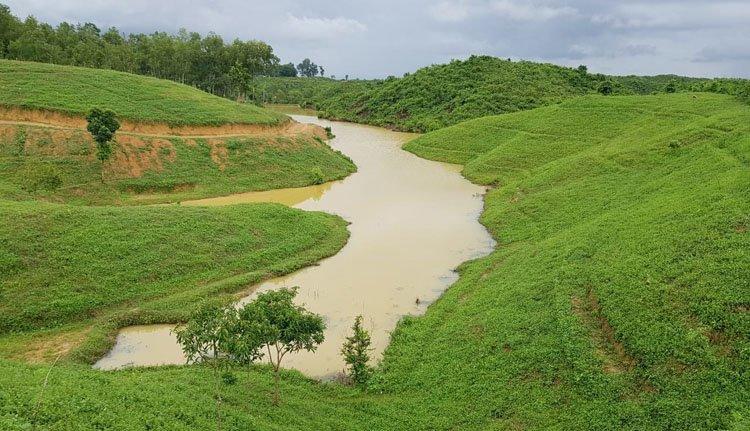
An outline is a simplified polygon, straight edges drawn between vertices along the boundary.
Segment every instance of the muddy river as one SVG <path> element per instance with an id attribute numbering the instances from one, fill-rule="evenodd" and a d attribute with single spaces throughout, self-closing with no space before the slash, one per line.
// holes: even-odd
<path id="1" fill-rule="evenodd" d="M 315 353 L 304 352 L 285 358 L 285 366 L 297 369 L 312 377 L 326 378 L 342 370 L 344 366 L 339 351 L 356 315 L 362 314 L 372 335 L 374 363 L 389 342 L 389 335 L 401 317 L 408 314 L 422 314 L 458 276 L 453 270 L 462 262 L 489 253 L 495 244 L 478 220 L 482 208 L 484 188 L 472 184 L 461 176 L 459 166 L 424 160 L 401 149 L 402 144 L 415 136 L 361 125 L 320 120 L 314 117 L 294 116 L 297 121 L 330 126 L 336 136 L 329 145 L 352 158 L 359 171 L 341 181 L 310 187 L 248 193 L 181 203 L 184 205 L 228 205 L 252 202 L 277 202 L 303 209 L 334 213 L 349 221 L 351 236 L 345 247 L 336 255 L 295 273 L 261 283 L 254 292 L 289 286 L 299 286 L 298 302 L 303 303 L 311 310 L 324 316 L 327 323 L 326 340 Z M 108 370 L 125 367 L 185 363 L 169 325 L 150 325 L 126 328 L 119 333 L 113 350 L 95 364 L 96 368 Z"/>

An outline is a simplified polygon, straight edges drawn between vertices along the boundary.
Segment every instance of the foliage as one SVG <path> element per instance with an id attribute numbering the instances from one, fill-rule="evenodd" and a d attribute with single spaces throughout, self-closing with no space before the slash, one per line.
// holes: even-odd
<path id="1" fill-rule="evenodd" d="M 598 92 L 603 95 L 611 95 L 614 91 L 614 85 L 611 80 L 605 80 L 600 83 L 597 89 Z"/>
<path id="2" fill-rule="evenodd" d="M 112 147 L 111 142 L 116 132 L 120 128 L 120 124 L 117 120 L 113 111 L 109 110 L 102 110 L 98 108 L 94 108 L 86 115 L 87 125 L 87 129 L 95 141 L 97 150 L 97 157 L 102 164 L 101 171 L 101 181 L 104 182 L 104 162 L 110 159 L 112 152 Z"/>
<path id="3" fill-rule="evenodd" d="M 312 62 L 309 58 L 305 58 L 301 63 L 296 66 L 297 70 L 301 76 L 310 78 L 316 76 L 320 73 L 322 77 L 324 74 L 324 69 Z"/>
<path id="4" fill-rule="evenodd" d="M 268 44 L 257 40 L 243 41 L 236 39 L 229 44 L 214 32 L 204 36 L 182 29 L 174 35 L 158 31 L 148 35 L 135 33 L 127 35 L 112 27 L 105 31 L 100 30 L 95 24 L 89 23 L 74 25 L 63 21 L 55 27 L 46 23 L 41 23 L 32 17 L 21 20 L 12 15 L 6 6 L 0 5 L 0 58 L 79 66 L 102 69 L 109 69 L 166 79 L 190 85 L 219 96 L 232 97 L 237 90 L 231 68 L 239 68 L 242 74 L 253 76 L 267 74 L 277 66 L 279 61 Z"/>
<path id="5" fill-rule="evenodd" d="M 286 116 L 266 110 L 250 104 L 241 104 L 207 94 L 191 87 L 163 80 L 107 70 L 103 70 L 16 61 L 0 60 L 0 104 L 4 107 L 19 107 L 47 111 L 56 111 L 84 117 L 93 106 L 112 111 L 121 119 L 151 123 L 166 123 L 172 126 L 242 124 L 280 124 L 289 120 Z"/>
<path id="6" fill-rule="evenodd" d="M 668 75 L 646 76 L 610 76 L 590 73 L 583 64 L 576 69 L 527 61 L 513 61 L 485 56 L 473 56 L 465 61 L 452 61 L 448 64 L 429 66 L 400 78 L 372 81 L 339 81 L 328 79 L 313 79 L 261 78 L 256 82 L 259 101 L 265 103 L 291 103 L 316 108 L 321 117 L 376 125 L 399 130 L 419 132 L 431 131 L 466 120 L 491 115 L 527 110 L 556 103 L 576 97 L 601 91 L 617 95 L 646 95 L 663 92 L 670 83 L 676 91 L 707 91 L 738 95 L 743 80 L 716 80 Z"/>
<path id="7" fill-rule="evenodd" d="M 186 324 L 175 329 L 174 332 L 188 363 L 198 363 L 213 360 L 218 360 L 221 354 L 226 351 L 227 345 L 231 342 L 228 321 L 231 309 L 218 304 L 209 302 L 204 304 L 193 313 Z"/>
<path id="8" fill-rule="evenodd" d="M 267 358 L 274 371 L 275 377 L 275 388 L 273 400 L 273 405 L 280 405 L 280 391 L 279 374 L 282 361 L 285 355 L 303 350 L 308 351 L 315 351 L 318 345 L 323 342 L 325 325 L 321 316 L 307 311 L 304 307 L 294 304 L 293 300 L 297 292 L 297 288 L 289 289 L 283 288 L 275 291 L 269 291 L 258 294 L 255 299 L 242 307 L 238 313 L 239 340 L 244 348 L 240 350 L 242 356 L 254 358 L 260 357 L 264 347 L 267 354 Z"/>
<path id="9" fill-rule="evenodd" d="M 369 354 L 371 342 L 371 338 L 369 332 L 363 328 L 362 323 L 363 318 L 360 314 L 355 319 L 352 329 L 352 335 L 347 337 L 341 351 L 345 361 L 349 369 L 348 377 L 357 385 L 363 385 L 367 383 L 371 374 L 371 370 L 368 364 L 370 358 Z"/>

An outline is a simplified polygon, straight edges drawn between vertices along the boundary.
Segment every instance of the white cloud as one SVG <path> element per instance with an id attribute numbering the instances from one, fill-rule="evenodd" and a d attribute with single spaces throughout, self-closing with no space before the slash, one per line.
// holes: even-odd
<path id="1" fill-rule="evenodd" d="M 470 14 L 470 9 L 468 4 L 463 1 L 442 1 L 429 8 L 430 15 L 437 21 L 444 22 L 461 22 L 468 18 Z"/>
<path id="2" fill-rule="evenodd" d="M 328 18 L 299 17 L 289 14 L 285 23 L 285 33 L 293 38 L 305 40 L 313 40 L 330 39 L 349 34 L 363 32 L 367 30 L 367 26 L 356 20 L 342 17 Z"/>
<path id="3" fill-rule="evenodd" d="M 491 7 L 494 12 L 499 15 L 517 21 L 545 21 L 566 16 L 573 16 L 578 15 L 578 10 L 569 6 L 557 6 L 507 0 L 499 0 L 492 2 Z"/>

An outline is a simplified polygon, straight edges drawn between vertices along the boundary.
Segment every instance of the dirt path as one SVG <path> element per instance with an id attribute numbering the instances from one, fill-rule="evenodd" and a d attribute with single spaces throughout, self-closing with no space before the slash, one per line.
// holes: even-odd
<path id="1" fill-rule="evenodd" d="M 264 127 L 252 132 L 247 131 L 243 133 L 225 133 L 185 135 L 181 134 L 147 133 L 122 130 L 117 134 L 133 136 L 159 138 L 163 138 L 167 139 L 173 137 L 192 139 L 203 139 L 239 137 L 251 135 L 256 136 L 272 136 L 293 137 L 305 133 L 311 133 L 316 136 L 325 137 L 325 133 L 322 128 L 308 124 L 302 124 L 292 120 L 280 126 L 274 127 Z M 59 125 L 39 122 L 24 121 L 0 120 L 0 125 L 21 126 L 35 127 L 59 130 L 85 130 L 85 125 L 81 127 Z M 216 132 L 221 131 L 222 127 L 218 127 Z"/>

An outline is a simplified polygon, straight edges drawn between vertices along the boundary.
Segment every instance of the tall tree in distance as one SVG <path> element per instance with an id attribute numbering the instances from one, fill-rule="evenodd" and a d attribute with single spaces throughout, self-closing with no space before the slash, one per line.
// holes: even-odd
<path id="1" fill-rule="evenodd" d="M 319 71 L 319 67 L 308 58 L 305 58 L 301 63 L 297 65 L 297 69 L 300 75 L 306 77 L 313 77 L 317 75 Z"/>
<path id="2" fill-rule="evenodd" d="M 97 157 L 101 163 L 101 180 L 104 184 L 104 163 L 111 158 L 112 150 L 112 141 L 116 132 L 120 128 L 120 124 L 116 118 L 115 113 L 109 110 L 102 110 L 98 108 L 93 108 L 86 117 L 88 123 L 87 128 L 88 132 L 92 135 L 97 147 Z"/>

